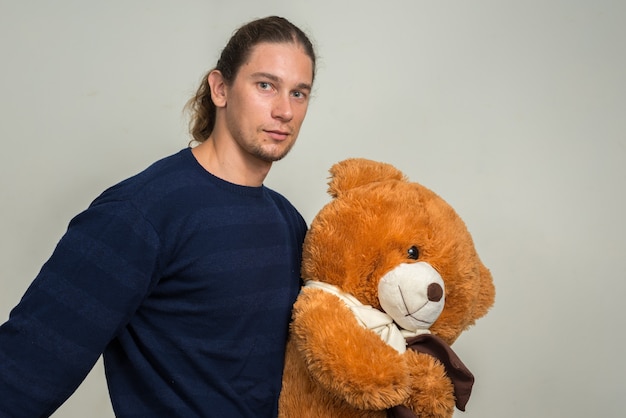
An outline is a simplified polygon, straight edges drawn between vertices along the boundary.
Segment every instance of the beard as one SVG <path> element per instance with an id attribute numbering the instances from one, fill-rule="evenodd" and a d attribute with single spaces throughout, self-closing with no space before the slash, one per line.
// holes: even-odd
<path id="1" fill-rule="evenodd" d="M 267 145 L 253 143 L 248 147 L 245 148 L 248 153 L 253 156 L 263 161 L 271 163 L 283 159 L 290 151 L 295 143 L 295 140 L 288 143 L 286 147 L 277 147 L 273 145 Z"/>
<path id="2" fill-rule="evenodd" d="M 297 133 L 291 133 L 292 137 L 281 142 L 273 143 L 271 140 L 265 141 L 261 138 L 266 134 L 262 129 L 258 129 L 254 135 L 248 135 L 241 130 L 231 130 L 231 131 L 236 142 L 240 148 L 250 156 L 259 160 L 270 163 L 283 159 L 290 151 L 293 147 L 296 141 Z"/>

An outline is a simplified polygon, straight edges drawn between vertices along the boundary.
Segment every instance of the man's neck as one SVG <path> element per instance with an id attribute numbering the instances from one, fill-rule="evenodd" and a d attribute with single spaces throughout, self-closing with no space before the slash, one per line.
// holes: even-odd
<path id="1" fill-rule="evenodd" d="M 241 153 L 239 149 L 227 143 L 221 143 L 211 136 L 205 141 L 192 149 L 192 153 L 200 165 L 206 170 L 217 177 L 234 184 L 253 187 L 258 187 L 262 185 L 271 167 L 272 163 L 263 161 L 250 157 L 245 154 Z"/>

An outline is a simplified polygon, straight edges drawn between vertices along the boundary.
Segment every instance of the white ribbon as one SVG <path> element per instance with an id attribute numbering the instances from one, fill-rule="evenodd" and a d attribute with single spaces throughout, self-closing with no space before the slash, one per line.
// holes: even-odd
<path id="1" fill-rule="evenodd" d="M 402 354 L 406 351 L 406 338 L 424 333 L 429 333 L 429 330 L 419 330 L 416 332 L 412 332 L 405 330 L 400 330 L 391 317 L 384 312 L 372 307 L 371 305 L 365 305 L 352 295 L 341 290 L 336 286 L 326 283 L 314 280 L 306 280 L 305 287 L 320 289 L 332 294 L 336 296 L 344 302 L 348 308 L 352 311 L 360 325 L 374 332 L 381 337 L 382 340 Z"/>

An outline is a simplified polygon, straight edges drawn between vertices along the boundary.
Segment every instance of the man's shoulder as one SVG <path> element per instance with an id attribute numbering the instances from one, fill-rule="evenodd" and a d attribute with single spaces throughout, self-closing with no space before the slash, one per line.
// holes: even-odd
<path id="1" fill-rule="evenodd" d="M 190 149 L 184 149 L 174 154 L 166 157 L 155 162 L 140 172 L 110 187 L 97 197 L 92 204 L 101 204 L 106 202 L 130 200 L 134 201 L 147 200 L 152 201 L 157 200 L 166 195 L 186 182 L 192 167 L 190 159 Z"/>

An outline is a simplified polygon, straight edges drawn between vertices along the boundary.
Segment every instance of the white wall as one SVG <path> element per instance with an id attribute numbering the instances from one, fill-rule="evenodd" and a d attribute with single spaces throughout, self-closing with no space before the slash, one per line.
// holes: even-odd
<path id="1" fill-rule="evenodd" d="M 626 365 L 622 352 L 624 320 L 619 308 L 626 293 L 623 260 L 626 252 L 625 193 L 626 167 L 626 4 L 619 1 L 546 0 L 404 1 L 202 1 L 182 0 L 90 1 L 0 0 L 0 322 L 4 321 L 53 248 L 71 217 L 86 206 L 101 190 L 187 145 L 186 122 L 180 111 L 204 71 L 211 66 L 235 27 L 253 18 L 273 14 L 284 15 L 311 33 L 321 54 L 314 98 L 298 144 L 289 157 L 275 166 L 266 183 L 289 196 L 309 222 L 326 201 L 327 168 L 343 158 L 360 156 L 392 163 L 448 200 L 467 222 L 484 262 L 492 269 L 497 289 L 496 307 L 455 343 L 455 349 L 478 378 L 465 417 L 619 417 Z M 112 417 L 100 364 L 55 417 Z"/>

